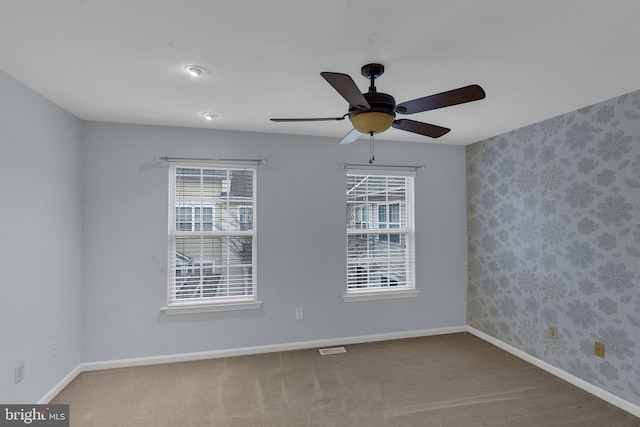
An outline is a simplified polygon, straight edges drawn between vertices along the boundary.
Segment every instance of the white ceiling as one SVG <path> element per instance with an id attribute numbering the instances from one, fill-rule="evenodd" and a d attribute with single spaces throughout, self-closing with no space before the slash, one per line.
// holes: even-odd
<path id="1" fill-rule="evenodd" d="M 345 0 L 54 0 L 1 0 L 0 5 L 0 66 L 3 71 L 82 119 L 89 120 L 329 136 L 338 139 L 351 130 L 350 122 L 272 123 L 269 117 L 315 117 L 342 116 L 349 106 L 319 74 L 322 70 L 350 74 L 364 93 L 369 82 L 359 74 L 362 64 L 381 62 L 387 71 L 376 83 L 378 90 L 393 95 L 398 103 L 471 84 L 480 84 L 488 94 L 484 100 L 408 116 L 412 119 L 452 128 L 452 132 L 436 140 L 391 128 L 377 139 L 468 144 L 632 91 L 640 89 L 640 1 L 634 0 L 486 0 L 482 1 L 424 0 L 385 1 Z M 183 65 L 199 64 L 209 72 L 197 80 L 183 73 Z M 207 110 L 220 116 L 212 122 L 205 122 L 199 114 Z"/>

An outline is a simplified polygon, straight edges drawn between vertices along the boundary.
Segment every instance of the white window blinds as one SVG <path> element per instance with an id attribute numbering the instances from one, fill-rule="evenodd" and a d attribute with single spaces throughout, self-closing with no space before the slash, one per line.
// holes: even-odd
<path id="1" fill-rule="evenodd" d="M 168 302 L 169 307 L 175 306 L 234 303 L 256 300 L 255 265 L 255 196 L 256 168 L 251 166 L 203 165 L 184 163 L 171 163 L 169 169 L 170 174 L 169 191 L 169 257 Z"/>
<path id="2" fill-rule="evenodd" d="M 347 266 L 347 295 L 374 291 L 381 292 L 414 289 L 414 222 L 413 218 L 414 172 L 385 171 L 347 170 L 346 194 Z"/>

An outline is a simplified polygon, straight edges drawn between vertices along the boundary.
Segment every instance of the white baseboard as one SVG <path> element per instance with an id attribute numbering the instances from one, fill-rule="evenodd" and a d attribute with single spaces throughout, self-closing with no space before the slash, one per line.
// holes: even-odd
<path id="1" fill-rule="evenodd" d="M 96 362 L 82 363 L 75 368 L 36 403 L 46 404 L 71 382 L 80 372 L 139 366 L 180 362 L 247 355 L 335 346 L 401 339 L 440 335 L 464 332 L 468 332 L 538 367 L 598 397 L 640 418 L 640 407 L 552 365 L 528 354 L 520 350 L 470 326 L 457 326 L 441 328 L 359 336 L 268 345 L 209 351 L 124 359 Z"/>
<path id="2" fill-rule="evenodd" d="M 90 371 L 117 368 L 139 366 L 200 360 L 218 358 L 286 351 L 354 344 L 407 338 L 411 338 L 464 332 L 468 330 L 466 326 L 451 327 L 379 334 L 318 340 L 239 348 L 177 354 L 123 359 L 95 362 L 81 363 L 81 371 Z"/>
<path id="3" fill-rule="evenodd" d="M 54 397 L 68 385 L 82 372 L 81 364 L 78 365 L 71 371 L 40 399 L 35 404 L 46 404 L 50 402 Z"/>
<path id="4" fill-rule="evenodd" d="M 40 404 L 49 403 L 53 398 L 82 372 L 128 367 L 190 361 L 265 353 L 344 345 L 418 337 L 458 333 L 467 331 L 467 326 L 457 326 L 432 329 L 398 332 L 319 340 L 297 342 L 260 346 L 176 354 L 160 356 L 156 356 L 83 363 L 77 366 L 36 403 Z"/>
<path id="5" fill-rule="evenodd" d="M 606 401 L 640 418 L 640 407 L 594 385 L 548 363 L 476 329 L 468 325 L 466 330 L 470 333 L 532 364 Z"/>

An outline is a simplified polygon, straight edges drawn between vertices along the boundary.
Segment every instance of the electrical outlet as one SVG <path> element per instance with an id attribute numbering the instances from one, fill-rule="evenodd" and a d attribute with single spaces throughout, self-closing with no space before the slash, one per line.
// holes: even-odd
<path id="1" fill-rule="evenodd" d="M 304 316 L 303 312 L 303 308 L 301 307 L 297 307 L 296 310 L 295 314 L 296 320 L 302 320 Z"/>
<path id="2" fill-rule="evenodd" d="M 558 335 L 558 331 L 557 326 L 551 325 L 548 328 L 548 336 L 553 340 L 558 340 L 559 336 Z"/>
<path id="3" fill-rule="evenodd" d="M 50 343 L 50 356 L 51 358 L 56 357 L 57 351 L 57 342 L 58 341 L 54 340 Z"/>
<path id="4" fill-rule="evenodd" d="M 604 344 L 596 341 L 594 344 L 594 354 L 599 357 L 604 358 L 605 358 L 605 348 Z"/>
<path id="5" fill-rule="evenodd" d="M 15 384 L 21 382 L 24 378 L 25 371 L 25 367 L 24 362 L 21 362 L 20 364 L 15 367 Z"/>

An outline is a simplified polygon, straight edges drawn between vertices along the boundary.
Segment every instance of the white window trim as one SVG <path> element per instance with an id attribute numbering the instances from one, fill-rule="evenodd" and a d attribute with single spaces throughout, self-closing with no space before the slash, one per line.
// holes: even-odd
<path id="1" fill-rule="evenodd" d="M 368 301 L 394 299 L 413 298 L 419 297 L 420 291 L 416 289 L 392 290 L 386 288 L 381 291 L 371 291 L 371 290 L 356 292 L 352 290 L 352 293 L 343 295 L 344 302 L 355 302 Z"/>
<path id="2" fill-rule="evenodd" d="M 218 300 L 204 299 L 189 302 L 183 301 L 169 303 L 170 297 L 169 275 L 167 279 L 167 305 L 160 308 L 160 313 L 166 315 L 192 314 L 229 311 L 261 309 L 262 301 L 258 300 L 257 289 L 257 267 L 256 255 L 257 241 L 256 223 L 257 177 L 257 166 L 249 166 L 242 164 L 231 164 L 227 163 L 221 164 L 212 163 L 178 162 L 170 161 L 169 186 L 169 239 L 172 239 L 171 233 L 176 221 L 175 196 L 175 169 L 180 168 L 193 168 L 248 169 L 253 170 L 253 196 L 252 200 L 253 218 L 253 227 L 250 233 L 246 231 L 239 231 L 231 234 L 243 235 L 252 234 L 253 248 L 252 260 L 253 288 L 253 294 L 250 296 Z M 200 230 L 199 233 L 206 235 L 219 234 L 214 228 L 213 232 Z M 187 232 L 173 231 L 174 236 L 183 235 Z M 168 245 L 172 247 L 169 240 Z"/>
<path id="3" fill-rule="evenodd" d="M 411 255 L 412 259 L 407 274 L 410 274 L 412 279 L 412 287 L 408 288 L 406 287 L 399 289 L 393 287 L 353 289 L 346 292 L 343 296 L 344 302 L 355 302 L 379 300 L 409 298 L 419 297 L 420 293 L 416 286 L 415 267 L 415 207 L 415 171 L 384 170 L 380 169 L 373 170 L 363 169 L 346 169 L 346 176 L 352 175 L 393 176 L 411 177 L 412 181 L 412 185 L 407 190 L 411 192 L 407 196 L 405 202 L 405 206 L 407 218 L 407 228 L 389 229 L 383 229 L 396 232 L 409 232 L 406 237 L 412 246 L 411 249 Z M 373 234 L 380 233 L 380 230 L 369 230 L 347 229 L 347 240 L 349 234 L 359 234 L 363 231 L 367 234 Z M 376 220 L 378 219 L 376 210 Z"/>
<path id="4" fill-rule="evenodd" d="M 175 306 L 175 305 L 163 307 L 160 309 L 161 313 L 166 315 L 189 314 L 193 314 L 213 312 L 260 309 L 262 305 L 262 301 L 256 300 L 257 301 L 237 302 L 206 304 L 191 304 L 187 306 Z"/>

